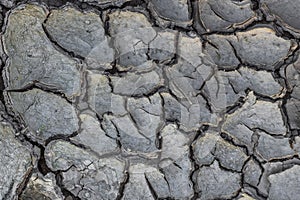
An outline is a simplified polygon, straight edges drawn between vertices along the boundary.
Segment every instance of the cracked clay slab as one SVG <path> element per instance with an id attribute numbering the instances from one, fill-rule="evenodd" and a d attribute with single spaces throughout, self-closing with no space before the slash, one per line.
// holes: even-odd
<path id="1" fill-rule="evenodd" d="M 272 200 L 299 199 L 300 107 L 300 72 L 298 39 L 297 2 L 266 0 L 106 0 L 52 1 L 48 0 L 12 1 L 0 0 L 1 43 L 0 118 L 0 200 L 30 200 L 34 199 L 57 200 L 63 199 L 70 200 L 152 200 L 156 199 L 201 200 L 229 199 L 238 200 Z"/>

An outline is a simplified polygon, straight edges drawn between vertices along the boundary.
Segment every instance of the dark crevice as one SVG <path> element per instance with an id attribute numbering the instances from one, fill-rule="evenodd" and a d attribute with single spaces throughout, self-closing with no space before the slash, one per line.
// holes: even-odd
<path id="1" fill-rule="evenodd" d="M 129 173 L 127 170 L 124 175 L 124 179 L 120 185 L 119 188 L 118 194 L 116 200 L 122 200 L 122 197 L 123 199 L 126 184 L 129 182 Z"/>
<path id="2" fill-rule="evenodd" d="M 57 171 L 55 175 L 56 182 L 57 186 L 61 189 L 62 194 L 64 195 L 65 199 L 77 200 L 81 200 L 80 198 L 76 196 L 67 189 L 65 187 L 63 183 L 63 178 L 62 173 L 61 171 Z"/>
<path id="3" fill-rule="evenodd" d="M 194 157 L 194 152 L 192 146 L 191 144 L 189 147 L 189 159 L 190 159 L 193 166 L 193 170 L 190 174 L 189 180 L 190 179 L 193 185 L 193 189 L 194 193 L 193 197 L 190 199 L 194 200 L 198 199 L 200 196 L 200 194 L 198 190 L 196 180 L 195 181 L 196 174 L 198 171 L 200 167 L 199 166 L 196 161 Z"/>
<path id="4" fill-rule="evenodd" d="M 149 189 L 152 195 L 152 196 L 154 199 L 158 199 L 158 196 L 151 183 L 148 179 L 146 173 L 144 176 Z"/>
<path id="5" fill-rule="evenodd" d="M 54 88 L 51 88 L 46 85 L 43 84 L 38 81 L 33 81 L 33 82 L 28 84 L 22 88 L 18 89 L 6 89 L 5 91 L 9 93 L 12 92 L 19 92 L 21 93 L 30 91 L 34 89 L 38 89 L 48 93 L 50 93 L 63 98 L 64 99 L 69 103 L 71 104 L 73 103 L 71 99 L 70 99 L 62 92 Z"/>
<path id="6" fill-rule="evenodd" d="M 45 147 L 41 144 L 33 140 L 24 134 L 25 135 L 21 135 L 24 137 L 25 141 L 29 142 L 30 144 L 39 148 L 40 149 L 40 153 L 37 163 L 37 167 L 40 173 L 44 175 L 49 174 L 47 173 L 54 172 L 47 166 L 45 157 L 44 152 L 45 154 Z"/>
<path id="7" fill-rule="evenodd" d="M 260 6 L 260 4 L 259 0 L 251 0 L 251 8 L 254 12 L 255 11 L 259 10 Z"/>
<path id="8" fill-rule="evenodd" d="M 70 142 L 70 138 L 73 137 L 74 137 L 79 134 L 78 133 L 77 131 L 73 132 L 72 134 L 68 135 L 58 134 L 48 138 L 47 140 L 46 138 L 45 145 L 46 146 L 51 142 L 57 140 L 62 140 Z"/>

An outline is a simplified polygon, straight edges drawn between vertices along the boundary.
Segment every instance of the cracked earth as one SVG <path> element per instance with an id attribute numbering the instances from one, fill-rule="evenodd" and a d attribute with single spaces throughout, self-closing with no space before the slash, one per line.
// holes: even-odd
<path id="1" fill-rule="evenodd" d="M 224 199 L 247 200 L 300 200 L 300 59 L 299 55 L 300 29 L 300 1 L 296 0 L 62 0 L 0 0 L 1 43 L 0 148 L 0 199 L 7 200 L 122 200 L 180 199 L 203 200 Z"/>

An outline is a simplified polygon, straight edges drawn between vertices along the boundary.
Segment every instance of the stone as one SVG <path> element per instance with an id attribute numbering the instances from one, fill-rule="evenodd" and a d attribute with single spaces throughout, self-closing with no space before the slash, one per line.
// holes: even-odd
<path id="1" fill-rule="evenodd" d="M 29 176 L 33 167 L 34 163 L 34 158 L 32 154 L 30 149 L 21 143 L 15 136 L 16 133 L 12 127 L 8 122 L 2 121 L 0 123 L 0 155 L 1 159 L 0 172 L 1 176 L 0 185 L 0 199 L 17 199 L 18 195 L 22 190 L 25 185 L 25 181 Z"/>
<path id="2" fill-rule="evenodd" d="M 39 89 L 33 89 L 28 91 L 22 92 L 9 92 L 9 94 L 13 108 L 13 111 L 19 114 L 22 118 L 32 133 L 32 137 L 36 140 L 44 142 L 48 139 L 54 136 L 58 135 L 62 135 L 67 136 L 72 134 L 79 129 L 79 122 L 75 108 L 67 101 L 63 98 L 57 95 L 51 93 L 45 92 Z"/>
<path id="3" fill-rule="evenodd" d="M 200 193 L 200 198 L 198 198 L 202 200 L 223 199 L 230 199 L 236 195 L 239 191 L 241 187 L 240 182 L 241 184 L 241 177 L 239 173 L 236 173 L 222 170 L 219 166 L 217 161 L 215 161 L 211 166 L 205 167 L 200 168 L 196 178 L 197 188 Z"/>
<path id="4" fill-rule="evenodd" d="M 43 30 L 42 24 L 48 13 L 43 7 L 31 4 L 22 5 L 13 10 L 8 17 L 8 22 L 5 33 L 2 38 L 3 38 L 4 50 L 8 57 L 8 62 L 5 68 L 6 89 L 14 90 L 27 88 L 31 85 L 35 85 L 64 93 L 69 98 L 80 95 L 80 80 L 81 76 L 79 70 L 80 65 L 79 62 L 72 58 L 59 52 L 53 45 Z"/>
<path id="5" fill-rule="evenodd" d="M 50 14 L 46 21 L 45 25 L 46 31 L 50 34 L 51 38 L 55 41 L 62 47 L 68 51 L 85 58 L 89 68 L 96 69 L 111 69 L 110 63 L 114 61 L 114 50 L 110 46 L 110 38 L 105 35 L 105 31 L 101 20 L 100 15 L 92 12 L 82 12 L 78 10 L 71 7 L 65 7 L 61 9 L 51 10 Z"/>

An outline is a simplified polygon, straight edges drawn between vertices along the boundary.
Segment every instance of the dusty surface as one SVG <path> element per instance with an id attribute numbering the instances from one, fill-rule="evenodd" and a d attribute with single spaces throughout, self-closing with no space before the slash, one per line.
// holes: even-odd
<path id="1" fill-rule="evenodd" d="M 193 200 L 232 199 L 247 200 L 254 199 L 285 200 L 298 200 L 300 195 L 300 66 L 299 47 L 300 31 L 298 1 L 252 0 L 85 0 L 37 0 L 33 1 L 0 0 L 2 30 L 0 55 L 1 59 L 0 148 L 0 199 L 9 200 L 55 200 L 66 199 L 107 200 L 189 199 Z"/>

